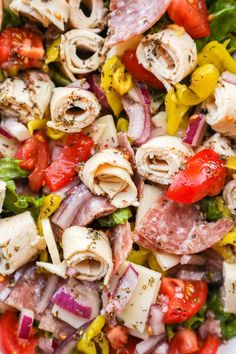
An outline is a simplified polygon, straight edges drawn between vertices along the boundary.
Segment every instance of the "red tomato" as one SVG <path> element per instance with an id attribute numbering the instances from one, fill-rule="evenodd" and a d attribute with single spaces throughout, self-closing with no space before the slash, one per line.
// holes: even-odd
<path id="1" fill-rule="evenodd" d="M 4 354 L 35 354 L 38 340 L 31 335 L 28 342 L 24 342 L 20 343 L 17 338 L 18 320 L 16 315 L 14 312 L 6 311 L 0 320 L 0 343 Z"/>
<path id="2" fill-rule="evenodd" d="M 134 78 L 138 80 L 143 81 L 153 88 L 162 89 L 164 89 L 164 85 L 150 72 L 144 68 L 141 64 L 139 64 L 137 59 L 135 50 L 131 49 L 129 49 L 125 51 L 123 55 L 122 60 L 128 72 L 130 72 Z"/>
<path id="3" fill-rule="evenodd" d="M 205 37 L 210 35 L 210 29 L 208 17 L 208 13 L 206 4 L 206 0 L 172 0 L 172 1 L 167 11 L 170 18 L 178 25 L 183 26 L 188 34 L 193 38 L 198 38 Z"/>
<path id="4" fill-rule="evenodd" d="M 197 337 L 195 332 L 191 330 L 187 329 L 181 329 L 173 338 L 171 341 L 169 349 L 168 354 L 191 354 L 196 352 L 199 348 Z"/>
<path id="5" fill-rule="evenodd" d="M 178 323 L 184 321 L 188 319 L 197 313 L 204 304 L 206 300 L 208 289 L 207 284 L 203 281 L 186 281 L 178 279 L 164 277 L 162 280 L 160 290 L 160 294 L 167 296 L 169 300 L 168 305 L 168 310 L 165 314 L 163 320 L 165 324 L 171 324 Z"/>
<path id="6" fill-rule="evenodd" d="M 47 141 L 42 132 L 37 132 L 30 138 L 26 140 L 18 151 L 15 155 L 15 158 L 21 160 L 20 165 L 21 168 L 33 172 L 29 176 L 29 186 L 32 191 L 38 192 L 42 186 L 44 182 L 45 176 L 45 170 L 49 164 L 50 154 L 48 145 Z"/>
<path id="7" fill-rule="evenodd" d="M 122 348 L 118 349 L 115 349 L 111 348 L 110 350 L 110 354 L 134 354 L 136 345 L 140 342 L 140 340 L 132 336 L 129 336 L 128 338 L 128 342 L 122 350 Z"/>
<path id="8" fill-rule="evenodd" d="M 0 35 L 0 66 L 6 70 L 13 67 L 18 69 L 25 69 L 35 67 L 39 67 L 42 65 L 42 61 L 41 61 L 44 56 L 44 49 L 41 36 L 29 29 L 23 28 L 6 28 Z"/>
<path id="9" fill-rule="evenodd" d="M 92 148 L 94 144 L 92 139 L 89 137 L 80 133 L 74 133 L 76 134 L 71 134 L 68 138 L 60 156 L 57 160 L 53 161 L 51 165 L 46 169 L 45 173 L 45 177 L 46 183 L 53 192 L 67 185 L 70 180 L 76 175 L 75 167 L 78 162 L 85 162 L 89 157 L 91 153 Z"/>
<path id="10" fill-rule="evenodd" d="M 214 196 L 220 193 L 224 185 L 227 174 L 227 169 L 217 153 L 210 149 L 204 149 L 196 154 L 187 161 L 185 168 L 177 173 L 167 192 L 166 196 L 171 199 L 177 202 L 188 203 L 194 203 L 200 200 L 206 196 Z"/>
<path id="11" fill-rule="evenodd" d="M 126 346 L 128 342 L 128 329 L 122 326 L 119 325 L 112 328 L 110 328 L 106 331 L 106 335 L 108 340 L 110 344 L 113 349 L 118 349 L 122 348 Z"/>
<path id="12" fill-rule="evenodd" d="M 203 344 L 201 348 L 198 353 L 199 354 L 216 354 L 220 345 L 221 341 L 220 338 L 213 336 L 209 336 Z"/>

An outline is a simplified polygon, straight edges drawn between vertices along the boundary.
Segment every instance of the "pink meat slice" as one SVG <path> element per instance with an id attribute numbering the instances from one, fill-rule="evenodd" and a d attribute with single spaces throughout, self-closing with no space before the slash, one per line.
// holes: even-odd
<path id="1" fill-rule="evenodd" d="M 132 234 L 129 222 L 124 223 L 126 224 L 120 224 L 115 226 L 112 231 L 113 245 L 113 274 L 116 274 L 115 273 L 120 266 L 126 259 L 132 248 L 133 241 Z"/>
<path id="2" fill-rule="evenodd" d="M 111 13 L 109 14 L 108 27 L 108 37 L 106 41 L 106 46 L 111 47 L 117 44 L 128 40 L 134 37 L 143 33 L 150 28 L 153 24 L 159 20 L 161 16 L 165 13 L 171 1 L 172 0 L 118 0 L 116 1 L 112 0 L 110 6 Z"/>
<path id="3" fill-rule="evenodd" d="M 201 220 L 200 214 L 196 207 L 196 206 L 178 203 L 166 200 L 162 201 L 158 200 L 149 210 L 136 229 L 136 242 L 140 244 L 144 247 L 179 255 L 199 253 L 209 248 L 222 239 L 223 236 L 231 230 L 234 224 L 233 221 L 227 218 L 222 218 L 215 222 L 208 223 Z"/>

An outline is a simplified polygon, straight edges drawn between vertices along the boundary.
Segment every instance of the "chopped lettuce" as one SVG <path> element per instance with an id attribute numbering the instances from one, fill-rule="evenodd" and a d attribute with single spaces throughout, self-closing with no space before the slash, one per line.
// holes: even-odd
<path id="1" fill-rule="evenodd" d="M 14 181 L 7 181 L 7 185 L 5 198 L 3 208 L 3 213 L 7 214 L 12 213 L 21 213 L 26 211 L 30 211 L 35 218 L 38 215 L 40 210 L 39 210 L 43 202 L 44 198 L 44 196 L 37 198 L 33 196 L 26 196 L 17 194 L 16 189 L 16 187 Z"/>
<path id="2" fill-rule="evenodd" d="M 207 197 L 200 201 L 200 209 L 202 213 L 204 218 L 208 221 L 216 221 L 221 218 L 224 217 L 229 217 L 232 215 L 231 214 L 225 203 L 223 198 L 221 197 L 217 197 L 213 198 L 211 197 Z"/>
<path id="3" fill-rule="evenodd" d="M 19 161 L 9 157 L 5 157 L 0 159 L 0 180 L 6 181 L 11 180 L 17 178 L 25 178 L 28 176 L 28 172 L 24 170 L 19 167 Z"/>
<path id="4" fill-rule="evenodd" d="M 120 209 L 113 213 L 105 217 L 102 217 L 98 219 L 100 226 L 105 227 L 112 227 L 118 224 L 124 224 L 132 215 L 131 209 L 128 207 L 126 208 Z"/>
<path id="5" fill-rule="evenodd" d="M 14 13 L 10 10 L 8 9 L 4 9 L 3 12 L 3 19 L 2 26 L 1 30 L 3 30 L 8 27 L 17 27 L 23 24 L 21 18 Z"/>
<path id="6" fill-rule="evenodd" d="M 110 4 L 110 0 L 105 0 L 105 7 L 109 9 Z"/>

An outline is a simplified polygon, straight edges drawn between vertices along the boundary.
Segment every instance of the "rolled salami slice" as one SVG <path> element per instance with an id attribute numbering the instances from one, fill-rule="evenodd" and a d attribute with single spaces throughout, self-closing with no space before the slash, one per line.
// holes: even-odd
<path id="1" fill-rule="evenodd" d="M 137 190 L 135 185 L 131 178 L 133 174 L 132 168 L 124 153 L 117 149 L 107 148 L 93 155 L 84 165 L 80 173 L 80 177 L 84 184 L 89 188 L 91 192 L 97 195 L 107 195 L 111 202 L 111 204 L 118 208 L 123 208 L 132 205 L 137 205 Z"/>
<path id="2" fill-rule="evenodd" d="M 164 84 L 167 89 L 170 89 L 171 85 L 179 82 L 193 71 L 197 63 L 197 52 L 196 45 L 192 38 L 183 30 L 177 30 L 169 28 L 157 33 L 149 35 L 143 38 L 138 47 L 136 53 L 139 63 L 143 65 L 146 69 L 152 73 Z"/>
<path id="3" fill-rule="evenodd" d="M 70 80 L 75 81 L 76 79 L 75 75 L 80 74 L 85 74 L 89 73 L 98 69 L 103 62 L 105 58 L 104 42 L 104 38 L 95 33 L 88 30 L 82 29 L 74 29 L 67 32 L 61 37 L 60 52 L 61 61 L 63 69 Z M 79 50 L 81 54 L 81 57 L 77 54 Z M 90 54 L 88 58 L 88 53 Z M 80 58 L 84 57 L 84 59 Z"/>
<path id="4" fill-rule="evenodd" d="M 177 137 L 164 135 L 154 138 L 150 140 L 146 143 L 141 146 L 137 151 L 136 156 L 136 161 L 139 174 L 145 178 L 156 183 L 158 183 L 166 185 L 170 184 L 173 178 L 178 171 L 181 166 L 185 163 L 187 159 L 193 155 L 191 147 L 183 143 L 181 139 Z"/>
<path id="5" fill-rule="evenodd" d="M 107 237 L 105 233 L 101 231 L 96 231 L 85 227 L 73 226 L 67 229 L 66 229 L 62 236 L 62 246 L 65 260 L 66 260 L 68 268 L 68 274 L 77 279 L 92 281 L 98 280 L 104 277 L 104 285 L 108 283 L 113 268 L 111 248 Z"/>
<path id="6" fill-rule="evenodd" d="M 48 126 L 56 129 L 62 131 L 70 133 L 77 132 L 91 124 L 98 116 L 101 108 L 95 95 L 88 91 L 80 88 L 64 87 L 60 87 L 54 89 L 52 97 L 50 104 L 51 118 L 52 120 L 48 122 Z"/>
<path id="7" fill-rule="evenodd" d="M 84 1 L 80 0 L 69 0 L 69 5 L 70 9 L 69 16 L 69 20 L 72 27 L 76 29 L 85 29 L 97 33 L 101 32 L 105 26 L 107 21 L 106 20 L 107 9 L 105 8 L 103 0 L 88 0 Z M 85 14 L 82 8 L 82 4 L 87 6 L 90 11 L 90 15 Z"/>

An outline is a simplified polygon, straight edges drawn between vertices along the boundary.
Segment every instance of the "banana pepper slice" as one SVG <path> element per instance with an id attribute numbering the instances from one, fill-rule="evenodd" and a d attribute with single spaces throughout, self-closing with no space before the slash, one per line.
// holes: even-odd
<path id="1" fill-rule="evenodd" d="M 62 200 L 62 198 L 61 197 L 54 194 L 50 194 L 45 197 L 42 205 L 40 209 L 40 212 L 38 217 L 37 224 L 40 235 L 43 235 L 42 224 L 42 220 L 47 218 L 58 209 Z"/>

